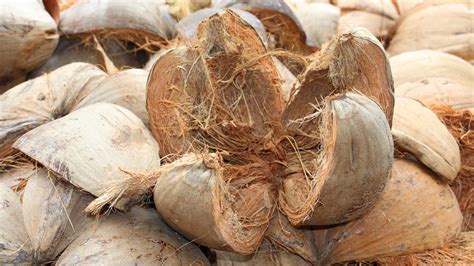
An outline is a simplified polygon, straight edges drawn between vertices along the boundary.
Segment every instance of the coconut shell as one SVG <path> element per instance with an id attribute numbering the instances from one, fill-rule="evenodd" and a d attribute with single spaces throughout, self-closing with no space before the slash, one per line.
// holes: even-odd
<path id="1" fill-rule="evenodd" d="M 370 261 L 377 258 L 407 254 L 441 247 L 455 239 L 461 230 L 462 216 L 456 198 L 448 185 L 438 182 L 433 174 L 418 164 L 405 160 L 394 160 L 392 176 L 380 200 L 375 204 L 374 208 L 361 218 L 350 223 L 325 230 L 318 230 L 314 232 L 322 264 L 328 264 L 339 263 L 347 261 Z"/>
<path id="2" fill-rule="evenodd" d="M 460 152 L 456 141 L 449 132 L 446 127 L 437 117 L 434 113 L 415 100 L 398 96 L 396 99 L 394 121 L 392 129 L 395 144 L 401 149 L 410 153 L 421 161 L 425 165 L 446 180 L 451 182 L 457 175 L 461 166 Z"/>
<path id="3" fill-rule="evenodd" d="M 395 6 L 391 0 L 382 0 L 378 1 L 368 0 L 333 0 L 334 3 L 339 7 L 344 10 L 359 10 L 382 15 L 388 18 L 396 20 L 399 16 Z"/>
<path id="4" fill-rule="evenodd" d="M 25 183 L 35 172 L 33 166 L 24 166 L 19 168 L 0 171 L 0 185 L 3 185 L 12 189 L 13 189 L 17 188 L 20 184 Z"/>
<path id="5" fill-rule="evenodd" d="M 393 38 L 390 43 L 388 50 L 390 54 L 395 55 L 409 51 L 425 49 L 429 49 L 441 51 L 455 55 L 469 61 L 474 59 L 474 34 L 472 31 L 472 22 L 474 19 L 474 12 L 465 5 L 457 4 L 451 5 L 437 5 L 426 7 L 405 16 L 399 21 Z"/>
<path id="6" fill-rule="evenodd" d="M 443 52 L 428 50 L 418 50 L 420 51 L 406 52 L 390 58 L 390 63 L 396 88 L 406 82 L 416 82 L 424 79 L 433 78 L 445 78 L 471 88 L 474 81 L 474 66 L 458 57 Z"/>
<path id="7" fill-rule="evenodd" d="M 21 77 L 25 76 L 28 72 L 42 65 L 53 53 L 59 40 L 59 36 L 56 23 L 49 13 L 45 9 L 43 1 L 39 0 L 26 0 L 19 4 L 18 1 L 10 0 L 5 0 L 0 2 L 0 25 L 2 25 L 0 32 L 0 43 L 2 43 L 2 48 L 0 52 L 0 85 L 7 84 L 11 87 L 21 82 Z"/>
<path id="8" fill-rule="evenodd" d="M 180 20 L 190 15 L 195 12 L 199 11 L 201 9 L 209 7 L 211 4 L 211 0 L 166 0 L 166 2 L 169 6 L 170 13 L 178 20 Z"/>
<path id="9" fill-rule="evenodd" d="M 385 40 L 389 34 L 391 29 L 395 24 L 395 20 L 387 17 L 383 15 L 366 11 L 361 11 L 358 10 L 354 11 L 350 11 L 342 15 L 339 20 L 338 32 L 344 32 L 354 28 L 360 27 L 365 28 L 375 36 L 381 40 Z"/>
<path id="10" fill-rule="evenodd" d="M 156 208 L 165 221 L 178 232 L 197 243 L 214 249 L 234 251 L 245 254 L 249 254 L 255 251 L 261 243 L 273 210 L 274 200 L 270 190 L 271 186 L 260 181 L 249 172 L 250 177 L 255 183 L 243 188 L 245 180 L 230 180 L 226 182 L 221 164 L 216 156 L 211 154 L 201 159 L 193 154 L 185 154 L 182 158 L 164 166 L 154 188 L 154 200 Z"/>
<path id="11" fill-rule="evenodd" d="M 134 208 L 127 214 L 122 214 L 118 213 L 102 218 L 93 226 L 89 227 L 72 243 L 67 248 L 58 259 L 57 265 L 70 265 L 83 264 L 87 265 L 101 263 L 111 263 L 121 265 L 156 265 L 160 264 L 173 265 L 210 265 L 207 259 L 197 246 L 183 238 L 178 234 L 171 230 L 160 218 L 155 211 L 138 208 Z"/>
<path id="12" fill-rule="evenodd" d="M 408 1 L 404 0 L 393 0 L 393 2 L 399 12 L 400 15 L 406 15 L 415 12 L 419 9 L 424 8 L 428 6 L 434 5 L 455 4 L 463 4 L 470 8 L 474 7 L 473 6 L 473 2 L 468 0 L 412 0 Z"/>
<path id="13" fill-rule="evenodd" d="M 32 247 L 33 261 L 38 262 L 47 262 L 52 260 L 58 256 L 78 235 L 81 230 L 87 223 L 86 215 L 82 210 L 92 201 L 93 197 L 80 192 L 70 184 L 61 182 L 43 168 L 35 171 L 29 178 L 24 191 L 22 199 L 22 211 L 25 228 L 29 238 L 29 242 Z"/>
<path id="14" fill-rule="evenodd" d="M 418 100 L 422 102 L 426 105 L 435 104 L 442 104 L 447 105 L 457 110 L 460 110 L 474 107 L 474 89 L 445 78 L 429 78 L 413 82 L 406 82 L 396 88 L 395 93 L 398 96 L 402 96 Z"/>
<path id="15" fill-rule="evenodd" d="M 95 200 L 88 206 L 87 211 L 95 214 L 106 204 L 120 208 L 124 208 L 131 198 L 140 197 L 148 191 L 148 185 L 129 172 L 144 172 L 156 169 L 160 166 L 159 147 L 141 120 L 128 110 L 116 105 L 105 103 L 99 103 L 84 107 L 64 117 L 48 123 L 25 134 L 15 142 L 14 147 L 52 171 L 65 180 L 99 198 Z M 120 197 L 125 199 L 119 201 Z"/>
<path id="16" fill-rule="evenodd" d="M 345 222 L 356 218 L 360 216 L 373 206 L 381 193 L 389 177 L 393 158 L 393 144 L 388 123 L 383 112 L 376 103 L 363 96 L 351 93 L 343 95 L 329 97 L 314 115 L 305 117 L 307 121 L 315 120 L 319 122 L 318 128 L 311 132 L 319 143 L 314 148 L 302 150 L 289 154 L 290 160 L 287 171 L 288 175 L 283 182 L 279 200 L 280 206 L 293 225 L 324 225 Z M 341 195 L 351 195 L 346 198 Z"/>
<path id="17" fill-rule="evenodd" d="M 158 1 L 144 1 L 126 2 L 118 0 L 94 0 L 90 1 L 80 1 L 62 12 L 59 26 L 62 34 L 71 37 L 77 37 L 86 38 L 91 34 L 97 35 L 100 40 L 109 38 L 132 42 L 143 49 L 158 50 L 161 42 L 170 39 L 173 35 L 174 24 L 177 22 L 169 16 L 167 8 Z"/>
<path id="18" fill-rule="evenodd" d="M 275 57 L 272 57 L 273 62 L 276 67 L 279 74 L 279 76 L 282 81 L 282 91 L 285 102 L 287 102 L 289 99 L 294 85 L 297 81 L 296 77 L 295 77 L 289 69 L 279 60 Z"/>

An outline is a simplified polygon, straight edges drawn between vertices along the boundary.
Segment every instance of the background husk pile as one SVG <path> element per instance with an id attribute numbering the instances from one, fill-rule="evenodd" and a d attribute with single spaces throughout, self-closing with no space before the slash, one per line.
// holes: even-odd
<path id="1" fill-rule="evenodd" d="M 78 264 L 323 265 L 336 263 L 419 264 L 473 264 L 474 258 L 472 231 L 474 227 L 474 148 L 473 121 L 474 102 L 471 30 L 472 4 L 457 0 L 376 1 L 322 0 L 293 0 L 249 1 L 245 0 L 181 1 L 60 0 L 28 1 L 31 5 L 5 0 L 0 11 L 0 39 L 7 45 L 2 54 L 0 78 L 0 264 Z"/>

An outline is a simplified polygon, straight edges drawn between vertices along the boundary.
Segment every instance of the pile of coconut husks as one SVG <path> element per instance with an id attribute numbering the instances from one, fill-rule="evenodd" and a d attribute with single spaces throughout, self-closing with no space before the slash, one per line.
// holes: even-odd
<path id="1" fill-rule="evenodd" d="M 0 5 L 0 205 L 0 264 L 108 265 L 324 265 L 344 263 L 360 263 L 400 265 L 474 264 L 474 5 L 468 0 L 155 0 L 1 0 Z"/>

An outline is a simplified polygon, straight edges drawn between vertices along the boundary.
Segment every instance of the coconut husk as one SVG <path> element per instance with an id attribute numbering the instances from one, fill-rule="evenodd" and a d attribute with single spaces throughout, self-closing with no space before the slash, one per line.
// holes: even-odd
<path id="1" fill-rule="evenodd" d="M 154 65 L 161 57 L 162 56 L 166 53 L 172 49 L 172 48 L 166 48 L 162 49 L 158 52 L 152 55 L 146 64 L 143 68 L 145 71 L 150 72 Z"/>
<path id="2" fill-rule="evenodd" d="M 393 143 L 386 118 L 379 105 L 365 97 L 350 93 L 329 98 L 311 114 L 297 120 L 290 120 L 290 123 L 302 123 L 301 132 L 307 133 L 302 140 L 294 137 L 294 145 L 300 145 L 294 152 L 288 154 L 289 160 L 286 178 L 283 182 L 279 200 L 280 206 L 293 225 L 321 225 L 341 223 L 357 218 L 363 214 L 374 205 L 389 178 L 393 156 Z M 340 195 L 351 195 L 344 198 Z"/>
<path id="3" fill-rule="evenodd" d="M 62 33 L 69 37 L 76 37 L 86 40 L 93 34 L 101 41 L 105 39 L 114 39 L 132 43 L 143 49 L 150 51 L 158 51 L 161 46 L 169 39 L 173 36 L 174 25 L 176 22 L 168 13 L 167 7 L 158 1 L 144 1 L 126 2 L 118 0 L 94 0 L 90 1 L 80 1 L 70 7 L 62 12 L 59 26 Z"/>
<path id="4" fill-rule="evenodd" d="M 209 154 L 202 158 L 190 153 L 175 161 L 164 166 L 159 170 L 160 174 L 154 190 L 154 200 L 156 208 L 165 221 L 173 228 L 192 241 L 211 248 L 222 250 L 228 250 L 246 254 L 254 252 L 258 247 L 262 240 L 274 208 L 274 199 L 270 184 L 261 179 L 265 177 L 256 176 L 259 172 L 258 164 L 252 169 L 249 165 L 246 170 L 243 167 L 225 170 L 216 154 Z M 239 178 L 232 179 L 231 170 L 243 172 Z"/>
<path id="5" fill-rule="evenodd" d="M 46 10 L 54 20 L 57 24 L 59 22 L 60 12 L 59 0 L 43 0 L 43 3 L 44 7 Z"/>
<path id="6" fill-rule="evenodd" d="M 355 10 L 343 13 L 339 19 L 338 32 L 344 32 L 353 28 L 361 27 L 366 29 L 379 39 L 385 42 L 392 28 L 395 24 L 395 20 L 387 17 L 383 15 L 366 11 Z"/>
<path id="7" fill-rule="evenodd" d="M 474 90 L 470 87 L 466 86 L 445 78 L 430 78 L 412 82 L 406 82 L 396 88 L 395 93 L 398 96 L 402 96 L 418 100 L 422 102 L 426 105 L 435 104 L 440 104 L 447 105 L 456 110 L 461 110 L 467 108 L 474 107 Z"/>
<path id="8" fill-rule="evenodd" d="M 23 193 L 22 202 L 22 207 L 23 219 L 28 237 L 28 241 L 32 249 L 32 258 L 33 262 L 43 263 L 48 262 L 54 259 L 78 236 L 84 226 L 89 222 L 83 210 L 94 198 L 79 191 L 71 185 L 60 181 L 43 168 L 34 171 L 29 178 Z"/>
<path id="9" fill-rule="evenodd" d="M 405 15 L 410 13 L 415 12 L 419 9 L 424 8 L 428 6 L 434 5 L 455 4 L 463 4 L 470 8 L 472 8 L 473 4 L 472 1 L 462 0 L 412 0 L 408 1 L 404 0 L 392 0 L 398 11 L 401 16 Z"/>
<path id="10" fill-rule="evenodd" d="M 349 261 L 369 261 L 383 257 L 387 257 L 408 254 L 425 250 L 439 248 L 452 241 L 456 238 L 461 229 L 462 217 L 456 198 L 448 185 L 438 182 L 435 176 L 430 171 L 418 164 L 407 160 L 394 160 L 392 176 L 381 198 L 369 212 L 361 218 L 355 221 L 328 229 L 314 231 L 318 250 L 323 264 L 339 263 Z"/>
<path id="11" fill-rule="evenodd" d="M 167 5 L 168 3 L 170 12 L 178 21 L 184 18 L 201 9 L 209 7 L 211 4 L 211 0 L 165 0 Z"/>
<path id="12" fill-rule="evenodd" d="M 474 178 L 473 180 L 474 172 L 474 112 L 465 110 L 463 111 L 457 111 L 445 105 L 436 104 L 428 106 L 442 121 L 456 140 L 459 146 L 461 154 L 461 168 L 456 179 L 451 185 L 458 199 L 460 206 L 465 218 L 464 229 L 467 230 L 474 230 Z"/>
<path id="13" fill-rule="evenodd" d="M 420 265 L 470 265 L 474 263 L 474 230 L 469 232 L 461 232 L 457 239 L 453 242 L 446 245 L 440 249 L 430 250 L 423 252 L 402 256 L 379 259 L 376 261 L 381 265 L 407 265 L 411 266 Z"/>
<path id="14" fill-rule="evenodd" d="M 461 166 L 460 151 L 455 139 L 451 135 L 445 126 L 432 111 L 418 102 L 409 98 L 397 97 L 395 107 L 394 121 L 392 129 L 395 144 L 402 150 L 412 154 L 425 165 L 436 173 L 442 178 L 447 181 L 453 181 L 457 175 Z"/>
<path id="15" fill-rule="evenodd" d="M 25 165 L 21 167 L 17 167 L 13 169 L 5 170 L 5 172 L 0 172 L 0 185 L 3 185 L 11 189 L 15 190 L 20 187 L 21 185 L 22 187 L 24 182 L 26 185 L 27 180 L 35 173 L 34 166 L 30 164 L 29 165 Z M 19 190 L 23 190 L 23 186 L 21 189 Z"/>
<path id="16" fill-rule="evenodd" d="M 22 136 L 14 143 L 13 147 L 35 160 L 65 180 L 97 197 L 85 210 L 90 213 L 96 214 L 108 203 L 110 207 L 125 208 L 127 203 L 132 203 L 134 199 L 139 199 L 149 191 L 149 185 L 128 172 L 143 172 L 155 170 L 160 166 L 159 147 L 141 120 L 128 110 L 120 106 L 107 103 L 96 103 L 82 108 L 64 117 L 48 123 L 30 131 Z"/>
<path id="17" fill-rule="evenodd" d="M 441 51 L 455 55 L 469 61 L 474 59 L 474 34 L 472 31 L 472 22 L 474 19 L 474 12 L 466 6 L 461 4 L 454 4 L 450 5 L 434 5 L 426 7 L 406 15 L 400 19 L 393 38 L 390 43 L 388 50 L 390 54 L 395 55 L 409 51 L 424 49 L 429 49 Z"/>
<path id="18" fill-rule="evenodd" d="M 297 81 L 296 77 L 295 77 L 289 69 L 279 60 L 275 57 L 272 57 L 272 60 L 277 69 L 279 76 L 282 81 L 281 87 L 282 89 L 283 97 L 286 103 L 290 98 L 292 89 Z"/>
<path id="19" fill-rule="evenodd" d="M 31 0 L 23 1 L 20 6 L 17 1 L 9 0 L 5 0 L 0 2 L 0 19 L 2 27 L 0 31 L 0 43 L 2 43 L 2 48 L 0 52 L 0 84 L 5 90 L 17 85 L 28 72 L 42 65 L 53 53 L 58 42 L 59 36 L 56 24 L 54 20 L 46 10 L 42 0 Z"/>
<path id="20" fill-rule="evenodd" d="M 326 42 L 332 39 L 337 32 L 338 23 L 341 11 L 338 7 L 324 3 L 309 3 L 303 2 L 293 9 L 296 16 L 301 23 L 307 37 L 306 42 L 309 45 L 315 47 L 321 47 Z"/>
<path id="21" fill-rule="evenodd" d="M 419 51 L 406 52 L 390 58 L 390 63 L 396 88 L 406 82 L 416 82 L 420 80 L 431 78 L 445 78 L 471 88 L 474 81 L 474 66 L 458 57 L 442 52 L 430 50 L 417 50 Z"/>
<path id="22" fill-rule="evenodd" d="M 397 10 L 395 6 L 391 0 L 383 0 L 379 1 L 367 0 L 332 0 L 333 4 L 334 3 L 343 10 L 355 10 L 364 11 L 376 14 L 382 15 L 390 19 L 396 20 L 399 16 Z"/>
<path id="23" fill-rule="evenodd" d="M 128 214 L 123 214 L 117 213 L 103 218 L 98 221 L 96 225 L 89 227 L 73 242 L 66 249 L 58 259 L 57 265 L 86 264 L 92 264 L 110 262 L 121 265 L 156 265 L 160 264 L 181 265 L 209 265 L 209 262 L 199 248 L 170 229 L 161 219 L 155 211 L 138 208 L 133 208 Z"/>
<path id="24" fill-rule="evenodd" d="M 18 195 L 13 190 L 2 184 L 0 184 L 0 217 L 2 217 L 2 221 L 0 224 L 0 246 L 2 247 L 0 250 L 0 263 L 5 264 L 28 264 L 32 262 L 32 255 L 28 237 L 23 223 L 21 203 Z"/>
<path id="25" fill-rule="evenodd" d="M 222 251 L 216 251 L 217 261 L 217 266 L 229 266 L 272 265 L 289 265 L 293 266 L 300 265 L 312 265 L 298 256 L 291 253 L 287 251 L 279 249 L 275 247 L 268 242 L 264 242 L 262 246 L 255 254 L 251 255 L 242 255 L 237 253 Z"/>

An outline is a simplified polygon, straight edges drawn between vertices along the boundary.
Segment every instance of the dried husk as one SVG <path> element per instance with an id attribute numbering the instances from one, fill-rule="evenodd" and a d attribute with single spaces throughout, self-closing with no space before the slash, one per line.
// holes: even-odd
<path id="1" fill-rule="evenodd" d="M 403 97 L 397 97 L 396 100 L 392 132 L 395 144 L 402 150 L 412 154 L 425 165 L 436 173 L 442 178 L 448 181 L 452 181 L 457 175 L 461 166 L 460 151 L 455 139 L 454 139 L 445 126 L 432 111 L 418 102 L 412 99 Z"/>
<path id="2" fill-rule="evenodd" d="M 338 28 L 338 32 L 344 32 L 353 28 L 360 27 L 365 28 L 380 40 L 385 41 L 389 35 L 390 31 L 395 24 L 395 20 L 380 14 L 368 12 L 368 11 L 355 10 L 355 11 L 344 12 L 341 16 L 339 20 Z"/>
<path id="3" fill-rule="evenodd" d="M 133 2 L 117 0 L 91 0 L 89 1 L 80 1 L 62 12 L 59 26 L 62 34 L 71 37 L 77 37 L 86 39 L 92 34 L 96 35 L 100 40 L 107 39 L 115 39 L 130 42 L 136 44 L 140 49 L 144 49 L 156 52 L 165 41 L 172 38 L 175 21 L 168 13 L 167 7 L 158 1 L 133 1 Z"/>
<path id="4" fill-rule="evenodd" d="M 270 243 L 264 242 L 259 250 L 255 254 L 251 255 L 242 255 L 237 253 L 222 251 L 216 251 L 217 261 L 217 266 L 240 266 L 263 265 L 288 265 L 292 266 L 301 265 L 303 266 L 312 265 L 298 256 L 290 252 L 273 247 Z"/>
<path id="5" fill-rule="evenodd" d="M 445 78 L 471 88 L 474 81 L 474 66 L 460 58 L 443 52 L 431 50 L 417 50 L 419 51 L 406 52 L 390 58 L 390 63 L 396 88 L 398 87 L 406 82 L 416 82 L 420 80 L 431 78 Z"/>
<path id="6" fill-rule="evenodd" d="M 0 32 L 0 42 L 2 46 L 0 53 L 0 85 L 8 84 L 8 86 L 12 87 L 22 81 L 21 79 L 30 71 L 42 65 L 53 53 L 58 42 L 59 36 L 55 21 L 45 9 L 43 1 L 39 0 L 26 0 L 18 4 L 18 1 L 10 0 L 4 0 L 0 2 L 0 25 L 2 25 Z M 8 89 L 8 87 L 4 87 L 3 90 Z"/>
<path id="7" fill-rule="evenodd" d="M 395 95 L 415 99 L 426 105 L 435 104 L 440 104 L 447 105 L 456 110 L 460 110 L 474 107 L 474 89 L 445 78 L 427 78 L 412 82 L 406 82 L 398 86 L 395 90 Z"/>
<path id="8" fill-rule="evenodd" d="M 409 255 L 379 259 L 376 261 L 381 265 L 397 265 L 403 266 L 407 265 L 411 266 L 420 265 L 470 265 L 474 264 L 474 231 L 470 231 L 466 232 L 461 232 L 457 239 L 452 243 L 450 243 L 439 249 L 431 250 L 426 251 Z"/>
<path id="9" fill-rule="evenodd" d="M 290 158 L 287 172 L 287 176 L 283 182 L 279 200 L 280 206 L 293 225 L 324 225 L 344 222 L 357 218 L 371 208 L 384 188 L 386 182 L 389 177 L 393 158 L 393 143 L 388 122 L 379 105 L 367 98 L 353 93 L 330 97 L 314 112 L 313 117 L 307 116 L 300 119 L 307 127 L 302 130 L 313 130 L 308 132 L 309 140 L 295 138 L 296 142 L 300 145 L 294 153 L 287 154 Z M 299 122 L 290 120 L 290 124 Z"/>
<path id="10" fill-rule="evenodd" d="M 14 190 L 21 187 L 35 172 L 33 165 L 22 165 L 21 167 L 17 167 L 8 169 L 1 169 L 0 172 L 0 185 L 3 185 L 8 187 Z"/>
<path id="11" fill-rule="evenodd" d="M 277 69 L 279 76 L 282 81 L 281 87 L 282 89 L 283 97 L 286 103 L 290 98 L 291 92 L 294 86 L 297 81 L 296 77 L 293 74 L 282 62 L 275 57 L 271 57 L 274 64 Z"/>
<path id="12" fill-rule="evenodd" d="M 173 231 L 163 222 L 155 211 L 146 209 L 137 208 L 133 208 L 130 212 L 126 214 L 117 213 L 100 219 L 95 225 L 89 227 L 72 243 L 67 248 L 58 259 L 57 265 L 72 265 L 83 264 L 88 265 L 100 263 L 109 263 L 119 265 L 210 265 L 207 259 L 197 246 L 189 242 Z"/>
<path id="13" fill-rule="evenodd" d="M 22 207 L 23 219 L 28 237 L 29 244 L 32 249 L 32 261 L 39 263 L 48 262 L 56 258 L 79 234 L 88 221 L 83 210 L 93 199 L 92 196 L 82 193 L 71 185 L 60 181 L 45 169 L 41 169 L 35 170 L 29 178 L 25 188 L 22 199 Z"/>
<path id="14" fill-rule="evenodd" d="M 169 6 L 170 13 L 178 20 L 180 20 L 184 18 L 201 9 L 209 7 L 211 4 L 211 0 L 166 0 L 166 2 Z"/>
<path id="15" fill-rule="evenodd" d="M 0 248 L 0 264 L 26 264 L 32 263 L 32 255 L 31 248 L 27 234 L 23 223 L 21 203 L 18 195 L 8 187 L 0 183 L 0 216 L 2 220 L 0 223 Z"/>
<path id="16" fill-rule="evenodd" d="M 388 18 L 396 20 L 399 16 L 395 6 L 391 0 L 380 0 L 376 1 L 370 0 L 333 0 L 334 3 L 343 10 L 359 10 L 382 15 Z"/>
<path id="17" fill-rule="evenodd" d="M 249 169 L 247 179 L 258 183 L 245 187 L 248 180 L 229 180 L 223 175 L 224 169 L 215 154 L 210 154 L 201 158 L 194 154 L 190 153 L 169 164 L 164 165 L 154 188 L 154 200 L 157 210 L 166 222 L 173 228 L 192 241 L 205 246 L 216 249 L 233 251 L 245 254 L 249 254 L 255 251 L 261 243 L 273 210 L 274 200 L 271 190 L 271 185 L 258 180 Z"/>
<path id="18" fill-rule="evenodd" d="M 474 10 L 470 9 L 466 6 L 461 4 L 453 4 L 451 5 L 435 5 L 426 7 L 406 15 L 400 19 L 393 38 L 390 43 L 388 50 L 390 54 L 395 55 L 409 51 L 425 49 L 429 49 L 441 51 L 455 55 L 469 61 L 474 59 L 474 34 L 472 31 L 472 22 L 474 19 Z"/>
<path id="19" fill-rule="evenodd" d="M 326 264 L 339 263 L 347 261 L 369 261 L 380 258 L 407 254 L 441 247 L 455 239 L 461 230 L 462 216 L 456 198 L 448 185 L 438 182 L 435 176 L 430 171 L 415 163 L 407 160 L 394 160 L 392 176 L 381 198 L 369 212 L 361 218 L 355 221 L 328 229 L 314 231 L 315 237 L 322 263 Z"/>
<path id="20" fill-rule="evenodd" d="M 435 5 L 454 4 L 463 4 L 470 8 L 474 7 L 473 6 L 473 2 L 468 0 L 392 0 L 398 11 L 400 15 L 404 16 L 405 15 L 416 11 L 427 6 Z"/>
<path id="21" fill-rule="evenodd" d="M 96 103 L 82 108 L 64 117 L 48 123 L 30 131 L 22 136 L 12 146 L 35 160 L 65 180 L 97 197 L 85 210 L 90 213 L 96 214 L 108 203 L 110 207 L 125 208 L 127 203 L 133 203 L 133 200 L 138 200 L 149 191 L 150 184 L 129 172 L 139 173 L 155 170 L 160 166 L 159 147 L 153 137 L 140 119 L 128 110 L 117 105 L 106 103 Z"/>

